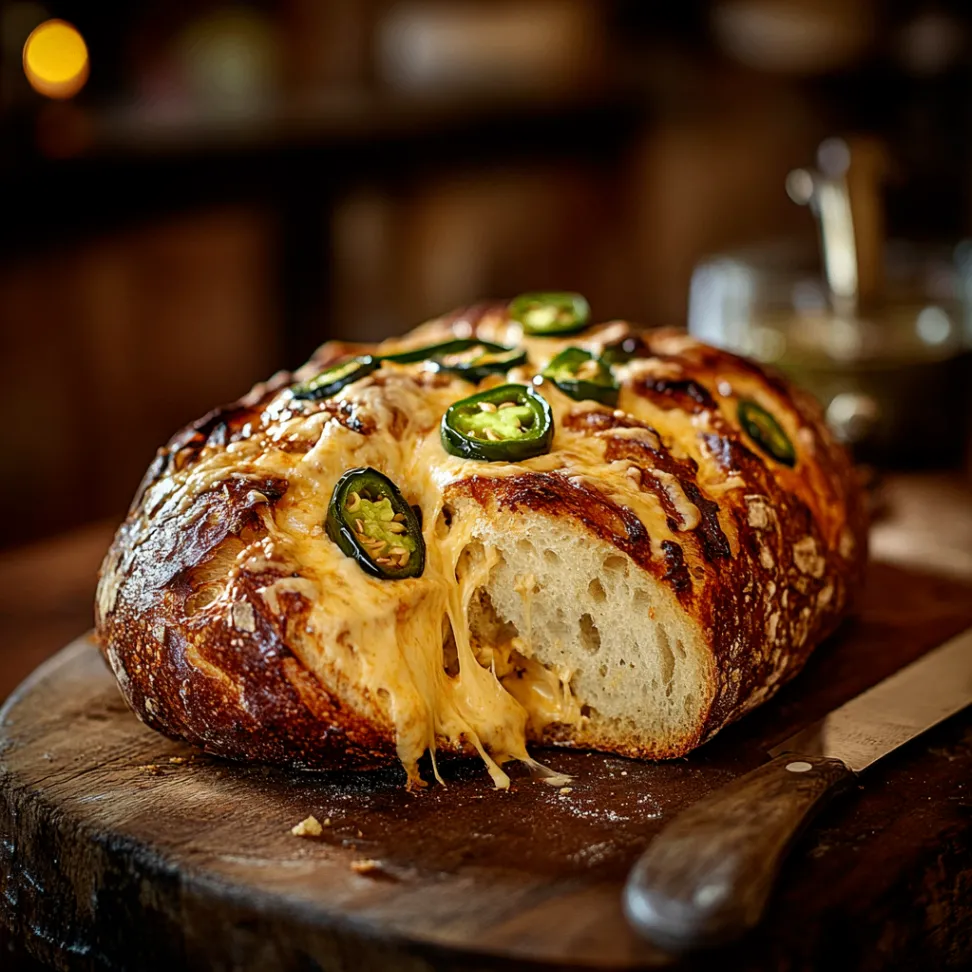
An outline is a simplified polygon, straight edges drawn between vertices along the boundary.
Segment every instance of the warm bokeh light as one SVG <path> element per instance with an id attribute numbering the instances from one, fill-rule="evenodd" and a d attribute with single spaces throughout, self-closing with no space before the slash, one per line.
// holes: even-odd
<path id="1" fill-rule="evenodd" d="M 80 91 L 87 80 L 89 72 L 88 50 L 83 38 L 76 28 L 62 20 L 52 19 L 41 24 L 32 31 L 24 45 L 23 56 L 24 71 L 29 82 L 36 92 L 51 98 L 64 99 L 72 97 Z"/>

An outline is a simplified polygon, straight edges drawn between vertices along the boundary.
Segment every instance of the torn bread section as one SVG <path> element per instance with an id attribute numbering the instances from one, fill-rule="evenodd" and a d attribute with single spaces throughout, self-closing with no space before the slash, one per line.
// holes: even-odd
<path id="1" fill-rule="evenodd" d="M 573 744 L 595 748 L 608 738 L 626 740 L 631 755 L 663 756 L 697 738 L 712 702 L 715 663 L 699 628 L 688 620 L 673 591 L 607 542 L 598 539 L 576 521 L 523 510 L 513 513 L 494 510 L 476 536 L 492 566 L 487 581 L 480 589 L 468 616 L 471 631 L 480 635 L 484 647 L 480 662 L 491 666 L 506 689 L 528 711 L 530 738 L 556 743 L 567 726 Z"/>

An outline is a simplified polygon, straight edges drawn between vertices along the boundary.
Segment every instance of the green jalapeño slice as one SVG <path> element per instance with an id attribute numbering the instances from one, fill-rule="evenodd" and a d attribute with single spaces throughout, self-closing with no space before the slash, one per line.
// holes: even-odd
<path id="1" fill-rule="evenodd" d="M 738 409 L 739 421 L 746 432 L 762 451 L 782 464 L 792 467 L 796 464 L 796 453 L 791 441 L 775 418 L 766 410 L 750 399 L 744 399 L 739 402 Z"/>
<path id="2" fill-rule="evenodd" d="M 359 356 L 338 362 L 307 381 L 293 387 L 292 392 L 294 398 L 316 400 L 331 397 L 346 386 L 375 371 L 381 362 L 370 356 Z"/>
<path id="3" fill-rule="evenodd" d="M 489 461 L 516 462 L 549 452 L 554 432 L 553 416 L 549 405 L 543 397 L 524 385 L 508 384 L 491 389 L 456 402 L 447 409 L 441 422 L 440 433 L 443 448 L 451 454 L 462 458 Z"/>
<path id="4" fill-rule="evenodd" d="M 348 471 L 341 476 L 334 488 L 327 512 L 326 532 L 344 553 L 355 560 L 366 573 L 382 579 L 400 579 L 420 576 L 424 570 L 425 546 L 420 524 L 413 508 L 406 502 L 393 482 L 381 473 L 371 467 L 360 467 Z"/>
<path id="5" fill-rule="evenodd" d="M 445 350 L 456 344 L 463 343 L 459 341 L 451 341 L 432 345 L 428 345 L 404 351 L 381 355 L 379 360 L 400 364 L 412 364 L 432 359 L 438 353 L 445 353 Z"/>
<path id="6" fill-rule="evenodd" d="M 617 404 L 619 392 L 619 386 L 610 369 L 601 359 L 585 349 L 570 347 L 561 352 L 552 359 L 542 373 L 543 377 L 551 381 L 564 393 L 575 400 L 593 400 L 603 404 L 613 406 Z"/>
<path id="7" fill-rule="evenodd" d="M 476 346 L 485 346 L 483 342 L 472 339 L 456 339 L 389 354 L 381 355 L 381 360 L 400 364 L 409 364 L 432 360 L 438 360 L 444 356 L 463 351 Z M 490 345 L 495 348 L 499 345 Z"/>
<path id="8" fill-rule="evenodd" d="M 511 318 L 521 324 L 525 333 L 537 336 L 558 336 L 581 330 L 589 323 L 590 309 L 587 301 L 581 294 L 569 292 L 535 292 L 520 295 L 510 302 L 508 310 Z"/>
<path id="9" fill-rule="evenodd" d="M 504 374 L 512 368 L 525 363 L 528 358 L 525 349 L 513 348 L 493 343 L 469 339 L 454 342 L 432 358 L 439 370 L 455 374 L 472 383 L 478 383 L 492 373 Z"/>
<path id="10" fill-rule="evenodd" d="M 502 373 L 526 361 L 526 351 L 472 338 L 454 340 L 411 350 L 382 356 L 382 360 L 402 364 L 430 361 L 440 370 L 455 373 L 475 384 L 491 373 Z"/>

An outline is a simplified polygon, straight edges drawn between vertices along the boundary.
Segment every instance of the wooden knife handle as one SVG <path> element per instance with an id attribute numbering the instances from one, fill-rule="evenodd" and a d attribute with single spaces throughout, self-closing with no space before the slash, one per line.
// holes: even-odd
<path id="1" fill-rule="evenodd" d="M 840 760 L 813 756 L 783 755 L 715 791 L 685 810 L 661 831 L 635 865 L 624 889 L 624 909 L 633 926 L 657 945 L 670 951 L 685 951 L 725 944 L 738 938 L 759 923 L 783 860 L 796 838 L 831 797 L 854 780 L 855 774 Z"/>

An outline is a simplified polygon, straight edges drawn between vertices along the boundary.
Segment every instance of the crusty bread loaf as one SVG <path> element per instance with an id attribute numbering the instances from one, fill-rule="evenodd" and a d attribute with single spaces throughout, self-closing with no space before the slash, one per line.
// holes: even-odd
<path id="1" fill-rule="evenodd" d="M 680 756 L 777 691 L 840 620 L 860 582 L 866 553 L 863 499 L 846 455 L 828 434 L 815 401 L 776 375 L 672 331 L 639 332 L 617 321 L 566 338 L 525 337 L 502 305 L 483 305 L 454 313 L 380 347 L 381 354 L 468 335 L 528 350 L 528 360 L 504 376 L 489 376 L 478 388 L 425 362 L 387 363 L 324 400 L 298 401 L 290 389 L 346 355 L 376 351 L 364 345 L 327 344 L 295 375 L 281 374 L 175 436 L 154 461 L 103 564 L 96 611 L 98 636 L 127 701 L 149 726 L 224 756 L 316 768 L 372 767 L 400 758 L 412 782 L 419 782 L 417 759 L 426 751 L 480 752 L 498 785 L 505 785 L 504 761 L 529 758 L 528 740 L 656 758 Z M 598 352 L 622 342 L 629 352 L 613 367 L 621 386 L 616 408 L 570 398 L 548 380 L 534 383 L 553 411 L 555 435 L 549 452 L 517 462 L 486 462 L 450 456 L 439 441 L 439 423 L 448 405 L 494 383 L 529 383 L 555 354 L 570 345 Z M 387 580 L 369 575 L 324 532 L 327 507 L 337 479 L 350 467 L 374 467 L 389 477 L 421 514 L 427 561 L 420 577 Z M 772 457 L 740 423 L 739 402 L 745 399 L 772 415 L 795 450 L 791 465 Z"/>

